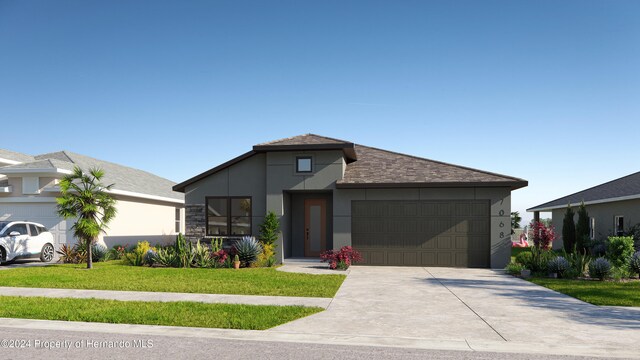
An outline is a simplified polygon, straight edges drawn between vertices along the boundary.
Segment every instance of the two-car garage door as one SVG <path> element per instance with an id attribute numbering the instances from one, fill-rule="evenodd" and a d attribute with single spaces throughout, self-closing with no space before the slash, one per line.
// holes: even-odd
<path id="1" fill-rule="evenodd" d="M 67 221 L 61 218 L 57 214 L 56 203 L 0 203 L 0 221 L 30 221 L 40 223 L 46 227 L 52 234 L 56 243 L 55 245 L 56 249 L 62 244 L 73 242 L 73 238 L 71 232 L 67 232 Z"/>
<path id="2" fill-rule="evenodd" d="M 373 265 L 416 266 L 483 267 L 490 267 L 490 208 L 489 201 L 477 200 L 433 201 L 380 201 L 365 200 L 352 202 L 352 246 L 363 254 L 364 264 Z"/>

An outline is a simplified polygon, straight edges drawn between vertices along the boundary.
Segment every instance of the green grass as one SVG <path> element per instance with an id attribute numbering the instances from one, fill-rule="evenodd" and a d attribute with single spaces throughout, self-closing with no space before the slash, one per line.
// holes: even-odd
<path id="1" fill-rule="evenodd" d="M 640 306 L 640 282 L 636 281 L 626 282 L 600 281 L 572 280 L 541 278 L 531 278 L 531 282 L 595 305 L 620 306 L 631 306 L 636 307 Z"/>
<path id="2" fill-rule="evenodd" d="M 119 260 L 105 263 L 95 263 L 93 270 L 87 270 L 85 265 L 74 265 L 70 264 L 39 267 L 18 268 L 0 271 L 0 285 L 12 287 L 85 289 L 135 291 L 231 294 L 281 296 L 320 297 L 333 297 L 345 279 L 345 275 L 316 275 L 281 272 L 272 268 L 222 269 L 204 269 L 160 268 L 140 267 L 123 265 Z"/>
<path id="3" fill-rule="evenodd" d="M 18 318 L 91 322 L 178 326 L 256 330 L 263 330 L 319 312 L 324 309 L 314 307 L 290 306 L 268 306 L 225 304 L 210 304 L 194 302 L 157 302 L 123 301 L 96 299 L 84 299 L 0 296 L 0 317 L 7 318 Z"/>

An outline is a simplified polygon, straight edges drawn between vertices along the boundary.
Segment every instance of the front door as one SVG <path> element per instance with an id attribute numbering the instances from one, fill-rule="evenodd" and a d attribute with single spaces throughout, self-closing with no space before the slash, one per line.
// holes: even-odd
<path id="1" fill-rule="evenodd" d="M 304 250 L 305 257 L 316 257 L 320 256 L 320 253 L 326 250 L 326 199 L 304 199 L 305 217 L 304 237 L 305 241 Z"/>

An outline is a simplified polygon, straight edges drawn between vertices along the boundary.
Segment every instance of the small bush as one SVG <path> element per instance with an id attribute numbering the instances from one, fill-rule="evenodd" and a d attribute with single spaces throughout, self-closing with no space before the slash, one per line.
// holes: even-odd
<path id="1" fill-rule="evenodd" d="M 611 272 L 611 265 L 609 261 L 603 257 L 599 257 L 589 263 L 589 274 L 591 278 L 595 278 L 603 280 L 609 276 Z"/>
<path id="2" fill-rule="evenodd" d="M 213 267 L 217 268 L 225 266 L 229 257 L 229 255 L 225 250 L 221 249 L 211 254 L 212 264 Z"/>
<path id="3" fill-rule="evenodd" d="M 533 259 L 533 254 L 529 251 L 525 251 L 527 252 L 522 252 L 517 255 L 515 259 L 515 262 L 522 265 L 527 268 L 530 269 L 531 264 Z"/>
<path id="4" fill-rule="evenodd" d="M 179 259 L 176 253 L 175 254 L 175 249 L 171 247 L 164 248 L 158 249 L 153 260 L 154 264 L 166 267 L 179 267 Z"/>
<path id="5" fill-rule="evenodd" d="M 570 268 L 570 265 L 568 260 L 561 256 L 559 256 L 548 261 L 548 271 L 551 273 L 557 273 L 559 277 L 562 277 L 565 272 Z"/>
<path id="6" fill-rule="evenodd" d="M 272 267 L 275 262 L 275 254 L 274 249 L 275 245 L 271 244 L 263 244 L 263 249 L 262 253 L 258 256 L 257 260 L 255 263 L 256 266 L 261 267 Z"/>
<path id="7" fill-rule="evenodd" d="M 355 250 L 350 246 L 343 246 L 339 251 L 333 250 L 329 250 L 321 253 L 320 257 L 322 262 L 328 262 L 331 269 L 335 269 L 344 270 L 348 269 L 353 263 L 362 261 L 362 258 L 359 252 Z"/>
<path id="8" fill-rule="evenodd" d="M 563 251 L 563 257 L 569 262 L 570 266 L 570 270 L 565 272 L 564 277 L 579 277 L 583 276 L 590 261 L 591 261 L 591 257 L 588 255 L 584 249 L 578 249 L 577 246 L 574 246 L 574 250 L 572 253 L 568 253 L 565 251 Z"/>
<path id="9" fill-rule="evenodd" d="M 150 246 L 149 242 L 145 241 L 140 241 L 132 251 L 125 254 L 124 259 L 125 263 L 134 266 L 142 266 L 146 264 L 152 265 L 151 263 L 147 263 L 146 260 L 153 260 L 146 255 L 152 249 L 155 253 L 155 249 Z"/>
<path id="10" fill-rule="evenodd" d="M 259 242 L 253 237 L 249 236 L 245 236 L 241 239 L 236 241 L 234 247 L 235 252 L 238 256 L 242 265 L 245 266 L 249 266 L 257 260 L 258 256 L 262 253 L 263 249 Z"/>
<path id="11" fill-rule="evenodd" d="M 616 267 L 622 268 L 628 264 L 629 260 L 634 253 L 634 242 L 632 237 L 621 236 L 623 237 L 608 237 L 606 244 L 606 258 Z"/>
<path id="12" fill-rule="evenodd" d="M 612 267 L 610 274 L 611 278 L 618 281 L 623 279 L 627 279 L 630 277 L 631 273 L 627 266 L 623 267 Z"/>
<path id="13" fill-rule="evenodd" d="M 532 258 L 528 268 L 535 274 L 545 274 L 546 276 L 549 261 L 556 257 L 555 253 L 548 249 L 544 249 L 533 247 L 531 249 Z"/>
<path id="14" fill-rule="evenodd" d="M 507 265 L 505 269 L 507 273 L 508 274 L 517 276 L 521 275 L 521 271 L 525 269 L 525 267 L 522 263 L 512 262 Z"/>
<path id="15" fill-rule="evenodd" d="M 640 275 L 640 251 L 638 251 L 633 254 L 629 260 L 629 270 L 633 273 Z"/>
<path id="16" fill-rule="evenodd" d="M 265 245 L 272 245 L 278 238 L 280 231 L 280 224 L 276 214 L 272 211 L 269 211 L 266 215 L 262 224 L 259 225 L 259 238 L 261 243 Z"/>
<path id="17" fill-rule="evenodd" d="M 196 244 L 193 248 L 193 264 L 195 267 L 206 268 L 211 266 L 211 258 L 209 249 L 206 244 L 201 244 L 199 239 Z"/>

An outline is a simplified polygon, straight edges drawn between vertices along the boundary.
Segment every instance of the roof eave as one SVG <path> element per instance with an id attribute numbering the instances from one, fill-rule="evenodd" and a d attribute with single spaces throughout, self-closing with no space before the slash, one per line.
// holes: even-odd
<path id="1" fill-rule="evenodd" d="M 253 150 L 257 152 L 270 152 L 293 151 L 304 151 L 327 150 L 342 150 L 349 163 L 357 160 L 357 156 L 354 143 L 337 143 L 335 144 L 307 144 L 285 145 L 257 145 L 253 146 Z"/>
<path id="2" fill-rule="evenodd" d="M 513 190 L 528 186 L 528 181 L 521 181 L 517 182 L 513 181 L 506 181 L 504 182 L 418 182 L 396 183 L 337 183 L 335 187 L 346 189 L 373 188 L 383 189 L 384 188 L 445 188 L 456 187 L 460 188 L 465 187 L 509 187 Z"/>
<path id="3" fill-rule="evenodd" d="M 558 209 L 563 209 L 568 207 L 566 206 L 572 206 L 570 207 L 579 206 L 582 202 L 586 205 L 591 205 L 622 201 L 640 199 L 640 193 L 635 195 L 631 195 L 619 197 L 600 199 L 592 200 L 588 201 L 574 202 L 568 202 L 567 204 L 547 206 L 543 204 L 526 210 L 528 212 L 547 212 L 552 211 Z"/>

